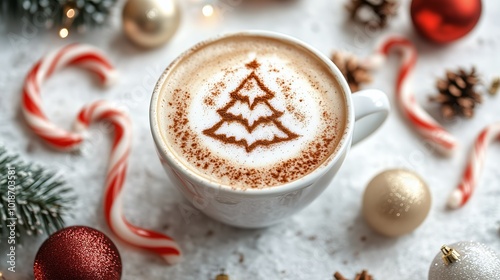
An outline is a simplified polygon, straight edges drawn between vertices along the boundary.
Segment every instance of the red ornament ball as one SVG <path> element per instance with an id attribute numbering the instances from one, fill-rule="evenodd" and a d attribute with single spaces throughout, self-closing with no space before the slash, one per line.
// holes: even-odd
<path id="1" fill-rule="evenodd" d="M 411 4 L 411 18 L 414 26 L 419 33 L 428 40 L 438 43 L 448 43 L 458 39 L 469 33 L 479 21 L 482 9 L 482 5 L 481 0 L 413 0 Z"/>
<path id="2" fill-rule="evenodd" d="M 58 231 L 50 236 L 42 245 L 37 253 L 34 264 L 34 276 L 36 280 L 113 280 L 121 278 L 122 266 L 120 255 L 114 243 L 103 233 L 95 229 L 84 226 L 72 226 Z"/>

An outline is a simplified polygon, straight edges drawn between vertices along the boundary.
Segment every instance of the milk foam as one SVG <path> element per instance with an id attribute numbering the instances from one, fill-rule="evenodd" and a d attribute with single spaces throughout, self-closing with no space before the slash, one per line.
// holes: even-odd
<path id="1" fill-rule="evenodd" d="M 273 39 L 258 37 L 241 36 L 221 39 L 197 48 L 174 64 L 161 90 L 160 106 L 158 116 L 162 137 L 169 147 L 184 164 L 197 173 L 221 184 L 241 189 L 270 187 L 295 180 L 311 172 L 325 161 L 334 151 L 345 129 L 346 106 L 343 94 L 335 79 L 326 67 L 315 56 L 304 49 Z"/>

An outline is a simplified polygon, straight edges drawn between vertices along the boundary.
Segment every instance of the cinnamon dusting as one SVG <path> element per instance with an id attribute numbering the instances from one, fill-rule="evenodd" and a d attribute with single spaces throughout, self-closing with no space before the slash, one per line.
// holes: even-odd
<path id="1" fill-rule="evenodd" d="M 185 156 L 194 165 L 215 177 L 219 178 L 222 183 L 228 185 L 233 185 L 246 186 L 250 188 L 260 188 L 283 184 L 296 180 L 316 169 L 335 148 L 337 144 L 337 140 L 341 135 L 337 136 L 337 124 L 340 121 L 334 117 L 332 122 L 328 122 L 325 128 L 318 137 L 307 145 L 308 148 L 305 149 L 296 156 L 287 160 L 262 168 L 240 167 L 233 164 L 227 160 L 213 154 L 205 145 L 201 144 L 202 140 L 197 137 L 195 133 L 191 133 L 189 128 L 187 116 L 188 116 L 189 93 L 177 88 L 174 92 L 174 111 L 168 115 L 171 122 L 168 129 L 174 133 L 173 140 Z M 332 117 L 329 113 L 324 112 L 323 117 L 325 118 Z"/>

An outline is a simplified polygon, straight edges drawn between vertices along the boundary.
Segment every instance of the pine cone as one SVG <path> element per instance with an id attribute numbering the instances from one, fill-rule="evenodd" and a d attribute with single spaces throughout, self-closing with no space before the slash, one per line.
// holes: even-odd
<path id="1" fill-rule="evenodd" d="M 442 79 L 438 79 L 436 86 L 439 92 L 439 94 L 430 98 L 431 101 L 441 104 L 441 111 L 443 118 L 450 119 L 458 115 L 468 118 L 472 118 L 476 104 L 482 102 L 482 96 L 474 89 L 479 82 L 478 76 L 474 67 L 472 67 L 471 71 L 467 72 L 460 67 L 457 72 L 447 71 L 446 74 L 446 78 Z"/>
<path id="2" fill-rule="evenodd" d="M 370 72 L 368 68 L 364 65 L 353 55 L 340 52 L 334 52 L 331 59 L 336 65 L 342 73 L 346 79 L 349 86 L 352 92 L 358 91 L 361 84 L 368 83 L 372 82 L 372 77 Z"/>
<path id="3" fill-rule="evenodd" d="M 395 0 L 351 0 L 346 4 L 346 8 L 350 14 L 351 20 L 376 29 L 383 28 L 387 25 L 389 18 L 397 14 L 398 2 Z"/>

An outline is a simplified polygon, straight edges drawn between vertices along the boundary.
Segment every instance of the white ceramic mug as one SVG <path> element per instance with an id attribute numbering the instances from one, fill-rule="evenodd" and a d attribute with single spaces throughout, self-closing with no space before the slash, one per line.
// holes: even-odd
<path id="1" fill-rule="evenodd" d="M 278 33 L 263 31 L 244 31 L 236 35 L 240 36 L 245 34 L 283 40 L 307 49 L 319 58 L 333 73 L 342 89 L 346 100 L 347 123 L 346 130 L 339 143 L 339 148 L 328 158 L 326 162 L 310 173 L 297 180 L 282 185 L 261 189 L 254 189 L 240 190 L 220 185 L 196 174 L 177 159 L 162 138 L 159 130 L 157 109 L 161 90 L 169 72 L 180 59 L 175 60 L 164 72 L 160 78 L 153 92 L 150 109 L 150 121 L 152 133 L 161 162 L 174 184 L 195 207 L 207 215 L 222 222 L 238 227 L 253 228 L 269 226 L 282 220 L 301 210 L 319 196 L 331 182 L 347 156 L 349 148 L 374 132 L 385 120 L 389 112 L 389 103 L 387 97 L 383 92 L 376 90 L 365 90 L 352 94 L 345 79 L 338 68 L 324 55 L 310 46 L 294 38 Z M 220 37 L 197 44 L 195 49 L 221 37 Z M 183 54 L 179 58 L 189 55 L 192 49 Z M 231 36 L 236 34 L 229 34 L 222 37 Z"/>

